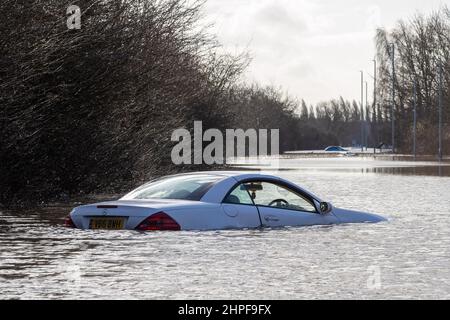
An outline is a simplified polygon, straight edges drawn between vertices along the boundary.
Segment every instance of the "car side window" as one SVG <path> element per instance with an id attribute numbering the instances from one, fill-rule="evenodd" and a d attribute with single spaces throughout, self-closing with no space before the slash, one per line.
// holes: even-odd
<path id="1" fill-rule="evenodd" d="M 257 206 L 273 207 L 282 209 L 316 213 L 318 212 L 311 200 L 300 194 L 286 187 L 277 184 L 266 182 L 253 182 L 245 184 L 245 185 L 250 194 L 251 197 Z"/>
<path id="2" fill-rule="evenodd" d="M 224 203 L 231 204 L 253 205 L 255 204 L 250 196 L 250 195 L 245 186 L 245 185 L 240 184 L 242 185 L 237 186 L 227 197 L 224 201 Z"/>

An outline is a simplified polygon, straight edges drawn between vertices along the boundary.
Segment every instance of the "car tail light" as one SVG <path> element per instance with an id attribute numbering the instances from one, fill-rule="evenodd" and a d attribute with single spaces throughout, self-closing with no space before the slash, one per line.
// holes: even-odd
<path id="1" fill-rule="evenodd" d="M 135 230 L 142 231 L 180 231 L 181 229 L 180 225 L 172 218 L 164 212 L 160 212 L 153 215 L 144 220 Z"/>
<path id="2" fill-rule="evenodd" d="M 70 215 L 67 217 L 66 218 L 64 222 L 64 226 L 68 228 L 76 228 L 76 226 L 73 221 Z"/>

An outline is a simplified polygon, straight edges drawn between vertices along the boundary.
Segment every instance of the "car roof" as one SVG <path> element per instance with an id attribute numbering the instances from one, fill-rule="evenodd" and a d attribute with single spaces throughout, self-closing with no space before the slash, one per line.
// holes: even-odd
<path id="1" fill-rule="evenodd" d="M 244 182 L 251 179 L 259 179 L 283 183 L 299 190 L 320 202 L 322 201 L 319 197 L 290 181 L 282 178 L 259 171 L 206 171 L 202 172 L 196 172 L 181 174 L 186 176 L 205 175 L 221 176 L 223 178 L 208 191 L 202 199 L 202 201 L 209 202 L 221 202 L 224 196 L 229 192 L 232 187 L 236 186 L 237 183 Z"/>
<path id="2" fill-rule="evenodd" d="M 237 184 L 247 182 L 247 180 L 257 179 L 266 180 L 270 182 L 281 183 L 298 190 L 319 202 L 322 202 L 319 197 L 292 182 L 277 176 L 266 174 L 260 171 L 203 171 L 199 172 L 192 172 L 177 174 L 160 178 L 163 179 L 173 177 L 188 177 L 203 176 L 207 175 L 220 177 L 206 193 L 200 201 L 210 203 L 221 203 L 227 193 L 237 186 Z M 149 184 L 158 180 L 150 181 Z"/>
<path id="3" fill-rule="evenodd" d="M 233 178 L 239 181 L 251 178 L 262 178 L 281 179 L 277 177 L 272 175 L 268 175 L 260 171 L 204 171 L 202 172 L 195 172 L 185 173 L 174 175 L 177 176 L 195 176 L 208 175 L 222 177 L 225 179 L 228 178 Z"/>

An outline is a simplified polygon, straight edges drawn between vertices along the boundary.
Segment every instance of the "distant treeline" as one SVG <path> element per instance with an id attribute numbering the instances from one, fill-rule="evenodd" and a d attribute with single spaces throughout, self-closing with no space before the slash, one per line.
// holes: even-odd
<path id="1" fill-rule="evenodd" d="M 322 148 L 328 145 L 358 143 L 361 113 L 359 104 L 342 99 L 320 104 L 314 108 L 285 95 L 280 90 L 241 83 L 241 75 L 251 59 L 246 55 L 226 55 L 217 40 L 201 22 L 203 1 L 173 0 L 148 1 L 140 0 L 88 0 L 72 1 L 50 0 L 1 0 L 0 5 L 0 186 L 0 204 L 20 203 L 25 200 L 48 200 L 63 194 L 124 191 L 152 177 L 193 168 L 173 166 L 170 157 L 174 143 L 170 141 L 173 130 L 183 127 L 191 130 L 195 120 L 202 120 L 204 129 L 255 128 L 280 129 L 281 151 Z M 374 142 L 384 140 L 388 132 L 386 125 L 389 115 L 387 62 L 382 39 L 402 41 L 396 30 L 393 34 L 378 32 L 381 77 L 377 103 L 369 111 Z M 441 42 L 432 36 L 434 43 L 428 44 L 429 30 L 424 40 L 414 38 L 413 44 L 420 45 L 417 64 L 423 67 L 423 59 L 436 50 L 445 58 L 445 113 L 448 120 L 448 10 L 444 10 L 429 20 L 421 20 L 425 25 L 440 20 L 439 32 L 446 28 Z M 408 74 L 406 63 L 396 74 L 398 127 L 403 142 L 408 138 L 411 92 L 405 79 Z M 421 89 L 421 136 L 424 140 L 431 123 L 435 125 L 436 78 L 434 74 L 426 78 Z M 66 23 L 66 8 L 75 3 L 82 11 L 82 30 L 68 30 Z M 403 56 L 398 55 L 398 65 L 403 65 Z M 429 72 L 434 72 L 434 65 L 429 65 Z"/>

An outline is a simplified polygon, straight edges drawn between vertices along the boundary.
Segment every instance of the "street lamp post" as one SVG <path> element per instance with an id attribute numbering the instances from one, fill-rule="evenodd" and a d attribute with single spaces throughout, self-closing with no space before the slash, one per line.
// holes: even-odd
<path id="1" fill-rule="evenodd" d="M 414 82 L 414 109 L 413 114 L 414 118 L 413 129 L 413 150 L 414 160 L 416 160 L 417 152 L 416 148 L 417 130 L 417 83 L 415 79 Z"/>
<path id="2" fill-rule="evenodd" d="M 395 139 L 395 45 L 393 42 L 391 45 L 391 49 L 392 69 L 392 103 L 391 108 L 392 134 L 392 151 L 395 155 L 396 150 Z"/>
<path id="3" fill-rule="evenodd" d="M 362 71 L 360 71 L 361 75 L 361 152 L 364 152 L 364 72 Z"/>
<path id="4" fill-rule="evenodd" d="M 441 162 L 443 158 L 442 139 L 442 114 L 443 94 L 443 66 L 442 62 L 440 62 L 439 67 L 439 152 L 439 159 Z"/>
<path id="5" fill-rule="evenodd" d="M 374 79 L 373 98 L 373 106 L 374 110 L 373 115 L 375 115 L 379 118 L 377 107 L 377 91 L 376 93 L 377 87 L 377 60 L 375 59 L 373 60 L 374 66 L 374 76 L 373 81 Z M 378 125 L 378 119 L 372 119 L 372 123 L 375 123 L 375 133 L 374 135 L 372 130 L 372 136 L 377 138 L 378 141 L 379 137 Z M 373 139 L 374 143 L 374 153 L 376 153 L 376 149 L 377 145 L 380 142 Z"/>
<path id="6" fill-rule="evenodd" d="M 368 149 L 368 131 L 369 127 L 368 125 L 370 121 L 370 119 L 368 116 L 369 112 L 368 111 L 369 106 L 368 103 L 368 83 L 366 80 L 365 84 L 366 88 L 366 100 L 365 113 L 366 115 L 364 124 L 365 132 L 365 142 L 366 152 Z"/>

